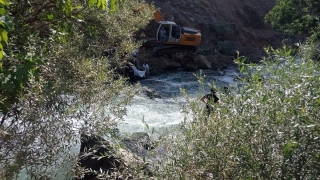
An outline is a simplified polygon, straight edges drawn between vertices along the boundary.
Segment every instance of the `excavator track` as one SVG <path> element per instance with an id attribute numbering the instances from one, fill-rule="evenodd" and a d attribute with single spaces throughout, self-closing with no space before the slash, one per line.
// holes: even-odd
<path id="1" fill-rule="evenodd" d="M 180 45 L 176 46 L 172 45 L 166 45 L 162 47 L 154 47 L 153 50 L 153 55 L 159 57 L 165 55 L 172 55 L 174 54 L 183 52 L 188 53 L 194 53 L 196 50 L 197 49 L 193 46 L 184 46 Z"/>

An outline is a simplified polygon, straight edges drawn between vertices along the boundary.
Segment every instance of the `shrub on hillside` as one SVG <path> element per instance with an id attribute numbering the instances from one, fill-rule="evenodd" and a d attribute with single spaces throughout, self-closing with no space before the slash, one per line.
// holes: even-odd
<path id="1" fill-rule="evenodd" d="M 312 59 L 316 61 L 320 61 L 320 25 L 317 29 L 311 36 L 307 38 L 307 42 L 306 44 L 301 46 L 300 51 L 301 49 L 301 55 L 302 53 L 304 57 L 308 59 Z"/>
<path id="2" fill-rule="evenodd" d="M 167 145 L 167 150 L 165 158 L 161 160 L 158 175 L 164 179 L 288 179 L 316 179 L 320 174 L 320 123 L 319 99 L 320 93 L 319 64 L 309 59 L 296 59 L 290 55 L 290 49 L 277 50 L 278 57 L 274 60 L 257 65 L 247 64 L 238 61 L 241 73 L 245 74 L 244 78 L 240 85 L 232 87 L 230 94 L 221 96 L 221 103 L 215 107 L 215 112 L 208 116 L 203 113 L 199 99 L 201 95 L 200 91 L 198 99 L 192 99 L 182 90 L 188 103 L 183 105 L 182 108 L 186 114 L 184 122 L 180 125 L 180 131 L 164 140 Z M 201 88 L 203 88 L 203 76 L 198 76 Z"/>

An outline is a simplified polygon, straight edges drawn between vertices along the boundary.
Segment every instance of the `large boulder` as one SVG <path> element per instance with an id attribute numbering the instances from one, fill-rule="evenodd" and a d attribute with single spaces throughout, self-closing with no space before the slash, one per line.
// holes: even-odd
<path id="1" fill-rule="evenodd" d="M 140 93 L 144 94 L 151 99 L 158 98 L 163 98 L 163 96 L 154 90 L 144 86 L 140 88 L 142 89 L 141 90 Z"/>
<path id="2" fill-rule="evenodd" d="M 132 152 L 136 154 L 141 157 L 144 157 L 148 156 L 148 151 L 149 151 L 155 148 L 155 144 L 154 143 L 150 138 L 148 134 L 149 133 L 141 132 L 138 132 L 134 133 L 129 137 L 124 138 L 123 141 L 124 145 Z"/>
<path id="3" fill-rule="evenodd" d="M 176 61 L 180 63 L 181 67 L 188 71 L 195 71 L 199 69 L 211 69 L 211 64 L 204 55 L 198 54 L 195 55 L 191 54 L 183 54 L 179 56 L 176 56 Z"/>
<path id="4" fill-rule="evenodd" d="M 211 64 L 212 69 L 222 69 L 228 66 L 233 65 L 234 65 L 234 59 L 236 59 L 232 56 L 227 56 L 219 54 L 215 54 L 217 55 L 210 55 L 206 56 L 206 58 Z"/>
<path id="5" fill-rule="evenodd" d="M 118 171 L 120 167 L 123 163 L 121 159 L 114 156 L 115 153 L 110 143 L 99 136 L 81 134 L 81 144 L 78 163 L 80 167 L 81 167 L 88 170 L 86 171 L 93 171 L 91 172 L 86 172 L 83 177 L 82 180 L 91 180 L 96 179 L 97 175 L 94 171 L 99 172 L 97 171 L 109 172 Z"/>
<path id="6" fill-rule="evenodd" d="M 181 67 L 180 63 L 176 62 L 172 59 L 164 58 L 166 57 L 161 57 L 160 60 L 157 65 L 158 65 L 158 68 L 165 70 L 175 70 L 180 68 Z"/>
<path id="7" fill-rule="evenodd" d="M 196 54 L 194 60 L 196 65 L 198 69 L 211 69 L 211 64 L 204 55 L 198 54 Z"/>
<path id="8" fill-rule="evenodd" d="M 193 55 L 187 54 L 183 54 L 182 56 L 178 58 L 178 61 L 185 70 L 190 71 L 195 71 L 197 70 L 197 66 Z"/>
<path id="9" fill-rule="evenodd" d="M 98 136 L 82 134 L 81 137 L 81 144 L 78 164 L 80 168 L 85 169 L 85 173 L 83 174 L 81 178 L 75 178 L 75 180 L 96 180 L 99 173 L 104 173 L 113 176 L 117 176 L 113 179 L 122 179 L 120 174 L 125 175 L 127 178 L 131 176 L 129 170 L 135 166 L 140 167 L 141 172 L 146 173 L 153 175 L 145 162 L 129 151 L 119 148 L 114 148 L 113 144 Z M 118 173 L 112 173 L 116 171 Z"/>

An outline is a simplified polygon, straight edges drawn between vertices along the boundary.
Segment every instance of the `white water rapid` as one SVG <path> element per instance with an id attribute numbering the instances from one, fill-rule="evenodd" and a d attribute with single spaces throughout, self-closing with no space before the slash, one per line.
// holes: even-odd
<path id="1" fill-rule="evenodd" d="M 161 97 L 151 98 L 142 93 L 136 95 L 133 100 L 131 106 L 128 106 L 127 116 L 125 116 L 125 120 L 119 127 L 121 133 L 129 133 L 145 131 L 145 126 L 142 121 L 142 119 L 152 128 L 159 129 L 171 126 L 177 124 L 183 120 L 183 115 L 180 111 L 178 104 L 173 97 L 177 98 L 180 103 L 184 101 L 180 91 L 180 87 L 184 88 L 190 96 L 196 98 L 197 92 L 198 94 L 199 85 L 195 74 L 199 75 L 199 71 L 193 72 L 178 71 L 176 72 L 165 73 L 158 76 L 153 76 L 139 81 L 141 85 L 153 90 L 158 93 Z M 223 70 L 206 70 L 202 71 L 202 75 L 205 79 L 205 90 L 202 95 L 209 93 L 209 87 L 208 83 L 211 85 L 213 81 L 219 86 L 229 86 L 236 83 L 234 80 L 237 76 L 237 69 L 234 67 L 230 67 Z"/>

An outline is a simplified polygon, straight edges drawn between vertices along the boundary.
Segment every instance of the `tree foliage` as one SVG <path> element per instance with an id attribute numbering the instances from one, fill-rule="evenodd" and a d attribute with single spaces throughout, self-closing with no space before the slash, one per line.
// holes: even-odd
<path id="1" fill-rule="evenodd" d="M 9 3 L 5 0 L 4 0 L 0 2 L 0 60 L 2 59 L 3 55 L 3 47 L 8 41 L 8 31 L 14 28 L 13 27 L 12 19 L 8 14 L 7 7 L 8 9 Z M 1 67 L 1 62 L 0 64 L 0 69 Z"/>
<path id="2" fill-rule="evenodd" d="M 0 113 L 0 179 L 10 179 L 23 169 L 32 179 L 37 179 L 42 175 L 54 173 L 53 169 L 64 165 L 68 162 L 73 162 L 74 156 L 66 157 L 66 152 L 76 145 L 80 133 L 111 134 L 125 113 L 125 106 L 130 100 L 135 92 L 118 72 L 120 72 L 120 63 L 128 57 L 130 53 L 140 45 L 132 38 L 135 32 L 144 27 L 149 21 L 152 14 L 149 9 L 142 10 L 139 14 L 133 12 L 131 7 L 142 8 L 146 4 L 135 1 L 109 0 L 111 1 L 97 0 L 80 1 L 62 0 L 48 0 L 44 1 L 34 0 L 27 1 L 15 0 L 8 1 L 2 0 L 0 4 L 1 25 L 0 29 L 4 55 L 0 61 Z M 118 49 L 113 55 L 105 58 L 101 57 L 102 52 Z"/>
<path id="3" fill-rule="evenodd" d="M 320 2 L 317 0 L 278 0 L 276 5 L 265 17 L 265 21 L 269 23 L 276 29 L 283 32 L 290 34 L 300 34 L 305 33 L 312 34 L 316 29 L 319 25 L 320 11 Z"/>

